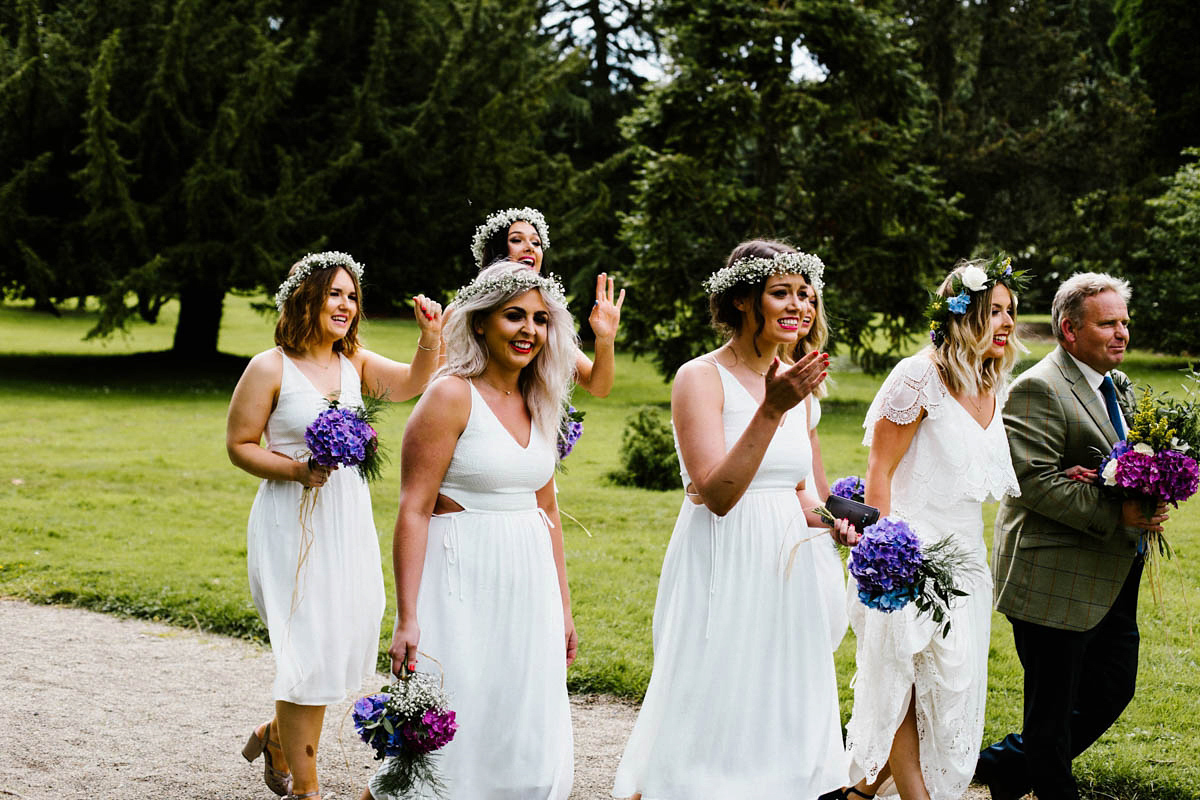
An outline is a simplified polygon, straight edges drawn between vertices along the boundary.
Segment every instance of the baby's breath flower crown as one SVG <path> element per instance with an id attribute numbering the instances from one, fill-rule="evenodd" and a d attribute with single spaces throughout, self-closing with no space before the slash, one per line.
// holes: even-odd
<path id="1" fill-rule="evenodd" d="M 509 297 L 533 289 L 539 289 L 544 296 L 552 298 L 562 305 L 566 305 L 565 293 L 559 278 L 553 274 L 543 275 L 527 269 L 517 271 L 490 278 L 478 278 L 467 285 L 459 289 L 454 300 L 454 305 L 459 306 L 474 298 L 499 290 Z"/>
<path id="2" fill-rule="evenodd" d="M 338 251 L 326 251 L 307 255 L 298 262 L 295 268 L 279 287 L 274 297 L 276 307 L 281 313 L 287 299 L 306 278 L 315 271 L 328 268 L 343 267 L 352 273 L 358 281 L 361 281 L 364 267 L 349 255 Z"/>
<path id="3" fill-rule="evenodd" d="M 818 294 L 822 292 L 824 264 L 818 256 L 803 252 L 780 252 L 769 259 L 756 256 L 752 256 L 739 259 L 732 264 L 716 271 L 703 283 L 704 290 L 710 294 L 720 294 L 741 283 L 755 283 L 773 275 L 788 274 L 802 274 Z"/>
<path id="4" fill-rule="evenodd" d="M 499 230 L 506 230 L 515 222 L 519 220 L 527 222 L 535 228 L 541 241 L 542 250 L 549 249 L 548 225 L 542 213 L 536 209 L 526 207 L 522 208 L 511 208 L 497 211 L 488 217 L 483 224 L 477 227 L 473 239 L 471 248 L 477 268 L 483 268 L 484 252 L 487 240 Z"/>
<path id="5" fill-rule="evenodd" d="M 952 314 L 961 316 L 965 314 L 974 300 L 980 297 L 998 283 L 1003 284 L 1016 294 L 1020 294 L 1027 288 L 1029 276 L 1025 270 L 1013 270 L 1011 257 L 998 252 L 983 268 L 971 264 L 951 278 L 951 297 L 944 297 L 934 292 L 925 313 L 926 318 L 929 322 L 930 338 L 935 347 L 940 347 L 946 340 L 947 326 Z"/>

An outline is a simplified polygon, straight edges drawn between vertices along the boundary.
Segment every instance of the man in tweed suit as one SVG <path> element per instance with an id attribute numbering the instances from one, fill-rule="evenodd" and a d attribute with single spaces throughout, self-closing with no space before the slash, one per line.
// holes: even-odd
<path id="1" fill-rule="evenodd" d="M 1070 762 L 1109 728 L 1134 695 L 1138 657 L 1137 600 L 1142 567 L 1141 532 L 1161 529 L 1167 510 L 1161 506 L 1147 519 L 1139 501 L 1121 501 L 1105 495 L 1093 482 L 1095 470 L 1085 470 L 1080 481 L 1075 465 L 1095 465 L 1123 435 L 1135 401 L 1129 380 L 1117 370 L 1129 341 L 1127 302 L 1131 292 L 1126 281 L 1090 272 L 1074 276 L 1060 286 L 1052 305 L 1052 324 L 1059 346 L 1013 382 L 1003 415 L 1021 497 L 1004 497 L 995 523 L 994 566 L 996 608 L 1012 623 L 1016 648 L 1024 670 L 1024 729 L 982 751 L 975 777 L 990 786 L 994 800 L 1019 797 L 1033 788 L 1039 800 L 1072 800 L 1079 797 Z"/>

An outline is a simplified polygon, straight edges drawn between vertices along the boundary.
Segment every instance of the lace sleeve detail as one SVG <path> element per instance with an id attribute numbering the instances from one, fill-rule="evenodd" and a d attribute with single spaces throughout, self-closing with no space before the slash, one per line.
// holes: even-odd
<path id="1" fill-rule="evenodd" d="M 944 409 L 947 392 L 932 361 L 924 353 L 904 359 L 894 368 L 876 395 L 869 409 L 863 424 L 865 431 L 862 444 L 871 446 L 874 426 L 882 418 L 886 418 L 900 425 L 915 423 L 923 409 L 932 419 L 940 416 Z"/>

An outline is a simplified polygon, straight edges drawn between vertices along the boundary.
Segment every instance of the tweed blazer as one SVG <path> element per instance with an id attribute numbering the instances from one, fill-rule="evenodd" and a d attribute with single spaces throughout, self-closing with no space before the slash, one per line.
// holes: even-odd
<path id="1" fill-rule="evenodd" d="M 1021 489 L 1020 497 L 1003 497 L 995 524 L 993 566 L 996 609 L 1012 618 L 1060 629 L 1084 631 L 1097 625 L 1112 605 L 1135 561 L 1138 529 L 1120 525 L 1121 500 L 1103 494 L 1101 488 L 1067 478 L 1063 471 L 1074 464 L 1095 468 L 1118 439 L 1105 407 L 1072 358 L 1060 346 L 1013 381 L 1003 414 L 1013 464 Z M 1120 405 L 1128 422 L 1136 403 L 1130 382 L 1122 373 L 1112 371 Z"/>

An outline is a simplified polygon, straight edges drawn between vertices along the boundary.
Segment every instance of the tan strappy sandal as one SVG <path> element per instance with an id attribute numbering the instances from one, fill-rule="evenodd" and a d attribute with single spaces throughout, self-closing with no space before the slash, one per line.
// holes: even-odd
<path id="1" fill-rule="evenodd" d="M 264 782 L 268 789 L 277 795 L 291 797 L 291 774 L 279 770 L 274 767 L 269 747 L 271 743 L 270 736 L 270 721 L 263 726 L 263 733 L 261 737 L 256 729 L 252 731 L 242 753 L 248 762 L 252 762 L 261 754 L 264 759 Z M 307 797 L 310 795 L 303 795 L 299 797 Z"/>

